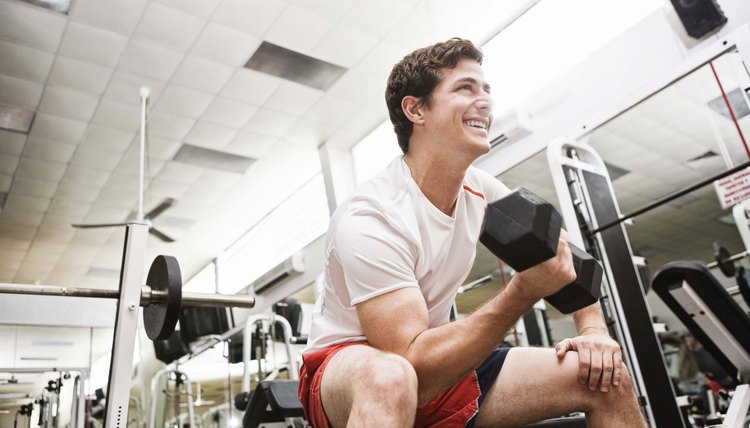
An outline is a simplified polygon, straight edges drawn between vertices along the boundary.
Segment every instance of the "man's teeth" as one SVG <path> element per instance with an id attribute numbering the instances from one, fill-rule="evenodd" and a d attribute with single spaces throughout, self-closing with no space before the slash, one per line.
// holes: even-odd
<path id="1" fill-rule="evenodd" d="M 467 125 L 473 127 L 481 128 L 482 129 L 486 129 L 486 124 L 480 121 L 476 121 L 472 120 L 473 121 L 469 121 L 463 122 Z"/>

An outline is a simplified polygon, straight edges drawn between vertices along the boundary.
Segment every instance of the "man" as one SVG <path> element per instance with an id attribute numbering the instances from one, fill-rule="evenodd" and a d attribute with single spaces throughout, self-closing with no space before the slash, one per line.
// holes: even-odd
<path id="1" fill-rule="evenodd" d="M 471 267 L 486 205 L 510 192 L 498 180 L 470 165 L 489 149 L 488 134 L 492 120 L 492 99 L 481 68 L 482 53 L 472 42 L 456 38 L 411 53 L 393 67 L 385 94 L 389 112 L 404 156 L 394 160 L 385 171 L 362 186 L 335 212 L 327 235 L 325 285 L 301 368 L 299 395 L 309 421 L 314 427 L 513 426 L 584 410 L 590 427 L 645 427 L 618 345 L 609 337 L 597 304 L 581 310 L 574 315 L 580 336 L 559 343 L 555 349 L 495 348 L 515 322 L 540 299 L 555 292 L 576 278 L 569 249 L 561 239 L 555 258 L 515 275 L 506 288 L 469 316 L 450 323 L 450 308 Z"/>

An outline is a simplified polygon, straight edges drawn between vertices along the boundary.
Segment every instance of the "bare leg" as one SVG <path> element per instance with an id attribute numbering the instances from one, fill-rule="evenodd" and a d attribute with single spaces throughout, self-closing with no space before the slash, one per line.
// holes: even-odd
<path id="1" fill-rule="evenodd" d="M 579 411 L 585 412 L 588 426 L 592 428 L 647 427 L 641 414 L 629 374 L 625 371 L 620 386 L 610 388 L 609 393 L 593 392 L 578 382 L 578 357 L 576 352 L 568 352 L 561 361 L 556 357 L 554 349 L 534 348 L 513 348 L 509 352 L 499 375 L 483 404 L 478 415 L 476 427 L 506 426 L 511 427 L 518 426 Z"/>
<path id="2" fill-rule="evenodd" d="M 355 345 L 344 348 L 334 355 L 326 367 L 321 383 L 321 396 L 325 412 L 332 427 L 413 427 L 417 404 L 417 377 L 413 368 L 407 360 L 394 354 L 385 353 L 365 345 Z"/>

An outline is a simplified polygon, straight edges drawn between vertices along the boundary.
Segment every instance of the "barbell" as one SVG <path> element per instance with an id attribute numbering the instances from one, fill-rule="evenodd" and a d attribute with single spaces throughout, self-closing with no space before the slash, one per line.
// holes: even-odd
<path id="1" fill-rule="evenodd" d="M 145 286 L 141 286 L 140 305 L 144 307 L 143 314 L 143 320 L 146 332 L 149 338 L 153 340 L 163 340 L 168 338 L 174 331 L 183 305 L 196 307 L 239 307 L 250 308 L 255 305 L 255 297 L 247 295 L 232 295 L 197 293 L 183 293 L 181 273 L 179 264 L 173 256 L 159 255 L 154 260 L 149 270 Z M 0 283 L 0 294 L 15 294 L 120 299 L 120 290 L 86 288 L 44 285 L 27 285 Z"/>

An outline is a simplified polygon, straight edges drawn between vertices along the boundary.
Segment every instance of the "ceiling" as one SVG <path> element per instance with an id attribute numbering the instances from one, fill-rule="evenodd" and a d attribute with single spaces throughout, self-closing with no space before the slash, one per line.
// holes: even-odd
<path id="1" fill-rule="evenodd" d="M 387 118 L 381 92 L 391 65 L 412 48 L 455 35 L 483 41 L 498 31 L 498 23 L 528 2 L 463 1 L 458 9 L 447 0 L 164 0 L 74 1 L 67 16 L 16 0 L 0 0 L 0 104 L 37 112 L 28 134 L 0 130 L 0 282 L 116 288 L 121 260 L 123 229 L 73 229 L 70 224 L 124 222 L 138 207 L 138 170 L 139 88 L 150 87 L 145 211 L 172 197 L 177 202 L 154 221 L 154 226 L 176 240 L 173 244 L 149 238 L 148 260 L 159 254 L 176 255 L 187 278 L 196 273 L 320 170 L 317 147 L 324 142 L 346 150 Z M 592 132 L 589 141 L 608 164 L 628 172 L 612 181 L 621 210 L 626 213 L 665 194 L 727 168 L 720 155 L 689 162 L 709 151 L 720 154 L 715 135 L 720 134 L 735 165 L 747 159 L 733 125 L 706 105 L 720 94 L 705 67 Z M 712 259 L 714 240 L 736 252 L 744 249 L 734 226 L 718 219 L 728 213 L 719 208 L 714 190 L 709 186 L 637 218 L 628 230 L 634 251 L 648 258 L 652 271 L 671 259 Z M 264 41 L 334 64 L 347 70 L 325 91 L 243 67 Z M 68 354 L 63 350 L 33 344 L 50 335 L 87 343 L 85 352 L 77 350 L 65 358 L 94 358 L 108 352 L 108 345 L 94 346 L 88 329 L 39 330 L 28 327 L 0 326 L 0 367 L 34 368 L 22 355 Z M 499 177 L 511 187 L 522 185 L 557 203 L 544 153 L 540 153 Z M 487 299 L 501 287 L 496 261 L 481 245 L 469 281 L 492 273 L 493 281 L 458 297 L 459 310 L 466 313 Z M 184 146 L 204 148 L 250 159 L 248 168 L 241 173 L 174 160 Z M 714 62 L 726 90 L 750 87 L 750 82 L 736 55 L 729 55 Z M 0 384 L 0 393 L 38 390 L 52 375 L 19 374 L 38 384 L 25 387 Z M 223 400 L 224 386 L 208 383 L 204 399 Z M 750 129 L 747 115 L 739 120 L 746 135 Z M 300 298 L 312 300 L 307 290 Z"/>

